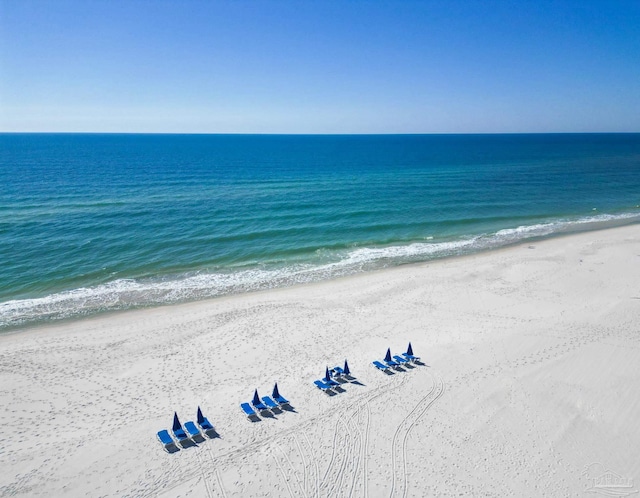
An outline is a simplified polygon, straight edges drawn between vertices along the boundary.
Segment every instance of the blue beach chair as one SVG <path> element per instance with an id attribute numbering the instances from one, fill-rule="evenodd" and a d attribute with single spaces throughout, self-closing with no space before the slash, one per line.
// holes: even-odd
<path id="1" fill-rule="evenodd" d="M 268 411 L 268 410 L 267 406 L 262 403 L 258 394 L 257 389 L 256 389 L 254 393 L 254 396 L 251 403 L 257 410 L 262 411 Z"/>
<path id="2" fill-rule="evenodd" d="M 277 403 L 281 405 L 290 404 L 288 400 L 281 396 L 279 392 L 277 383 L 275 383 L 274 388 L 272 393 L 272 397 Z"/>
<path id="3" fill-rule="evenodd" d="M 266 405 L 271 409 L 278 408 L 278 404 L 271 398 L 269 396 L 265 396 L 261 398 L 265 405 Z"/>
<path id="4" fill-rule="evenodd" d="M 391 355 L 390 348 L 388 348 L 387 352 L 383 361 L 389 366 L 392 367 L 398 366 L 400 364 L 395 361 L 392 360 Z"/>
<path id="5" fill-rule="evenodd" d="M 341 377 L 345 374 L 343 369 L 340 367 L 338 366 L 331 369 L 330 372 L 333 377 Z"/>
<path id="6" fill-rule="evenodd" d="M 325 392 L 331 390 L 332 386 L 326 383 L 321 380 L 317 380 L 313 382 L 319 389 Z"/>
<path id="7" fill-rule="evenodd" d="M 376 368 L 380 370 L 385 371 L 389 370 L 390 367 L 376 360 L 377 361 L 373 361 L 372 363 Z"/>
<path id="8" fill-rule="evenodd" d="M 214 430 L 214 426 L 209 422 L 207 418 L 203 416 L 202 412 L 199 406 L 198 405 L 197 414 L 197 422 L 201 429 L 205 431 L 210 430 Z"/>
<path id="9" fill-rule="evenodd" d="M 325 384 L 327 384 L 331 386 L 337 386 L 341 384 L 337 382 L 332 379 L 329 371 L 328 367 L 326 367 L 325 376 L 322 380 Z"/>
<path id="10" fill-rule="evenodd" d="M 408 347 L 407 352 L 403 353 L 403 356 L 410 361 L 411 361 L 415 362 L 420 360 L 420 358 L 414 355 L 411 343 L 409 343 Z"/>
<path id="11" fill-rule="evenodd" d="M 184 428 L 185 428 L 189 436 L 189 437 L 194 438 L 192 437 L 196 436 L 200 435 L 200 431 L 192 421 L 191 421 L 184 423 Z"/>
<path id="12" fill-rule="evenodd" d="M 165 447 L 169 445 L 174 444 L 174 441 L 167 430 L 162 430 L 157 433 L 157 436 L 159 440 Z"/>
<path id="13" fill-rule="evenodd" d="M 185 440 L 189 438 L 183 429 L 176 412 L 174 412 L 174 420 L 173 424 L 172 431 L 178 442 L 184 441 Z"/>
<path id="14" fill-rule="evenodd" d="M 240 406 L 248 418 L 257 417 L 256 413 L 253 409 L 249 403 L 242 403 Z"/>
<path id="15" fill-rule="evenodd" d="M 162 443 L 164 451 L 170 454 L 175 453 L 180 450 L 179 446 L 175 443 L 168 430 L 162 430 L 157 433 L 158 440 Z"/>
<path id="16" fill-rule="evenodd" d="M 410 363 L 412 361 L 407 358 L 397 355 L 393 356 L 393 358 L 400 364 L 406 363 Z"/>

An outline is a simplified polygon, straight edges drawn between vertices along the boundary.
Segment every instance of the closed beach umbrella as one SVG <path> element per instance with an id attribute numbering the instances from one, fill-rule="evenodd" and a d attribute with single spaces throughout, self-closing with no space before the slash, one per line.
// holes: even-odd
<path id="1" fill-rule="evenodd" d="M 384 359 L 386 362 L 390 362 L 391 361 L 391 357 L 390 348 L 388 348 L 386 355 Z"/>
<path id="2" fill-rule="evenodd" d="M 345 375 L 349 375 L 350 374 L 350 370 L 346 359 L 345 358 L 344 369 L 344 373 Z"/>
<path id="3" fill-rule="evenodd" d="M 182 427 L 176 412 L 174 412 L 174 418 L 172 431 L 176 431 L 183 428 Z"/>
<path id="4" fill-rule="evenodd" d="M 330 376 L 328 367 L 326 367 L 325 378 L 324 380 L 328 382 L 329 380 L 330 382 Z"/>
<path id="5" fill-rule="evenodd" d="M 204 421 L 204 417 L 199 406 L 198 405 L 197 412 L 197 421 L 199 424 L 203 422 Z"/>
<path id="6" fill-rule="evenodd" d="M 408 346 L 407 353 L 408 355 L 413 356 L 413 351 L 411 343 L 410 342 Z"/>
<path id="7" fill-rule="evenodd" d="M 256 388 L 254 395 L 252 403 L 253 403 L 255 407 L 255 405 L 260 404 L 260 400 L 257 389 Z"/>
<path id="8" fill-rule="evenodd" d="M 274 386 L 273 392 L 272 393 L 272 397 L 276 399 L 280 398 L 280 396 L 278 388 L 277 381 Z"/>

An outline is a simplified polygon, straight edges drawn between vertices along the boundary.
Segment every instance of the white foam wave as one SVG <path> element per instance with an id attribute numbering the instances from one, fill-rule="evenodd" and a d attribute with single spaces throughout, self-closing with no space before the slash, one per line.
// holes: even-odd
<path id="1" fill-rule="evenodd" d="M 498 239 L 507 240 L 519 240 L 524 238 L 545 236 L 551 234 L 564 232 L 587 225 L 593 225 L 595 229 L 600 225 L 605 225 L 614 222 L 622 222 L 636 218 L 640 219 L 640 215 L 636 213 L 626 213 L 616 215 L 604 214 L 580 218 L 572 220 L 568 219 L 562 219 L 547 223 L 520 226 L 515 228 L 504 229 L 500 230 L 495 234 Z"/>
<path id="2" fill-rule="evenodd" d="M 551 222 L 502 229 L 492 234 L 486 234 L 446 241 L 429 241 L 383 247 L 362 247 L 330 254 L 322 251 L 321 262 L 285 266 L 276 268 L 256 268 L 233 271 L 204 273 L 142 280 L 120 279 L 105 284 L 66 291 L 39 298 L 9 301 L 0 304 L 0 327 L 4 328 L 46 320 L 93 314 L 98 312 L 179 302 L 316 281 L 402 263 L 421 261 L 500 247 L 528 239 L 579 229 L 597 228 L 617 223 L 640 221 L 640 214 L 628 213 L 620 215 L 599 215 L 573 220 L 558 220 Z"/>
<path id="3" fill-rule="evenodd" d="M 471 248 L 476 244 L 480 237 L 473 237 L 455 241 L 431 243 L 427 242 L 413 243 L 406 245 L 385 247 L 383 248 L 361 248 L 351 251 L 345 259 L 335 264 L 343 266 L 359 265 L 384 260 L 396 260 L 409 259 L 424 256 L 443 256 L 449 254 L 457 254 L 465 248 Z"/>

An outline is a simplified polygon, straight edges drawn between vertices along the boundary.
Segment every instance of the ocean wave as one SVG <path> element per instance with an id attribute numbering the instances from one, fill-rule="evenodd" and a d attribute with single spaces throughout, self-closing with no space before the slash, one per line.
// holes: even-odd
<path id="1" fill-rule="evenodd" d="M 591 230 L 624 224 L 640 222 L 640 214 L 636 213 L 603 214 L 575 219 L 567 219 L 501 229 L 495 232 L 458 238 L 454 240 L 439 241 L 430 236 L 424 241 L 380 247 L 357 247 L 346 250 L 322 251 L 315 262 L 284 264 L 277 267 L 263 267 L 214 272 L 200 272 L 174 276 L 142 279 L 118 279 L 104 284 L 65 291 L 38 298 L 8 301 L 0 304 L 0 328 L 4 329 L 46 321 L 91 315 L 102 312 L 190 301 L 225 295 L 313 282 L 406 263 L 417 262 L 493 249 L 532 239 L 583 230 Z"/>
<path id="2" fill-rule="evenodd" d="M 497 231 L 495 235 L 498 241 L 512 240 L 517 241 L 523 238 L 538 237 L 586 229 L 595 229 L 604 228 L 618 224 L 628 223 L 634 220 L 640 221 L 640 214 L 636 213 L 625 213 L 621 214 L 602 214 L 574 219 L 561 219 L 545 223 L 520 226 L 513 228 L 504 229 Z"/>

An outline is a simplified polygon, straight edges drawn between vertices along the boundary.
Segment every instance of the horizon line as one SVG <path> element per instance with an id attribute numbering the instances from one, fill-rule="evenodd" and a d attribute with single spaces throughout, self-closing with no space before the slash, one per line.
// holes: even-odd
<path id="1" fill-rule="evenodd" d="M 382 133 L 368 133 L 364 132 L 344 133 L 308 133 L 264 132 L 149 132 L 142 131 L 138 132 L 126 131 L 0 131 L 0 135 L 40 135 L 44 134 L 51 135 L 205 135 L 210 136 L 214 135 L 218 136 L 222 135 L 227 136 L 414 136 L 437 135 L 605 135 L 640 134 L 640 131 L 564 131 L 560 132 L 556 131 L 542 132 L 414 132 L 398 133 L 394 132 Z"/>

